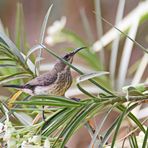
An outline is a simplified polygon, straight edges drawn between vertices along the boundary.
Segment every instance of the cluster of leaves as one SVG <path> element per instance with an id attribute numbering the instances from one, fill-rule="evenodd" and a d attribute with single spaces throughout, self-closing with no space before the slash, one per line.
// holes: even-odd
<path id="1" fill-rule="evenodd" d="M 1 107 L 2 115 L 1 122 L 4 122 L 5 116 L 9 115 L 11 121 L 11 117 L 15 118 L 14 124 L 19 126 L 18 130 L 20 134 L 29 134 L 32 136 L 29 131 L 34 131 L 33 135 L 41 135 L 43 139 L 49 137 L 54 139 L 51 144 L 52 147 L 64 147 L 68 141 L 77 130 L 84 125 L 87 129 L 92 138 L 90 146 L 91 148 L 96 142 L 99 147 L 103 147 L 111 136 L 113 134 L 112 140 L 111 147 L 114 147 L 121 124 L 123 120 L 128 118 L 132 120 L 138 128 L 144 133 L 143 148 L 145 148 L 147 143 L 146 143 L 148 136 L 148 130 L 146 130 L 141 122 L 131 112 L 134 108 L 148 99 L 147 88 L 144 83 L 137 88 L 135 87 L 130 87 L 126 88 L 126 93 L 122 95 L 118 94 L 119 95 L 108 89 L 110 88 L 109 83 L 106 87 L 101 83 L 106 83 L 107 77 L 104 79 L 94 79 L 95 77 L 106 74 L 108 73 L 104 72 L 97 72 L 85 75 L 81 70 L 74 66 L 64 60 L 51 50 L 46 47 L 43 43 L 48 17 L 50 13 L 52 5 L 49 9 L 46 15 L 42 26 L 40 38 L 38 45 L 28 50 L 28 52 L 19 50 L 18 48 L 22 48 L 20 39 L 21 34 L 19 33 L 23 24 L 17 25 L 23 23 L 22 16 L 22 8 L 21 4 L 18 4 L 16 23 L 17 28 L 16 31 L 16 45 L 11 41 L 4 32 L 0 32 L 0 68 L 4 69 L 0 72 L 1 76 L 0 80 L 0 84 L 14 82 L 19 84 L 24 83 L 29 80 L 38 75 L 38 69 L 40 65 L 41 52 L 43 49 L 51 55 L 61 60 L 70 66 L 70 67 L 81 75 L 77 83 L 77 86 L 81 92 L 88 96 L 85 100 L 78 101 L 71 100 L 63 97 L 49 96 L 37 96 L 26 98 L 22 101 L 14 101 L 15 106 L 8 110 L 6 103 L 1 101 Z M 91 51 L 89 46 L 81 39 L 76 35 L 70 31 L 64 30 L 65 35 L 78 46 L 86 46 L 89 48 L 80 54 L 95 70 L 101 70 L 101 61 L 98 61 L 97 54 Z M 120 113 L 119 115 L 109 128 L 104 131 L 102 138 L 98 138 L 99 133 L 110 113 L 113 109 L 117 109 Z M 32 123 L 25 122 L 29 117 L 33 118 L 42 111 L 39 107 L 46 106 L 48 107 L 45 110 L 47 117 L 45 121 L 42 121 L 31 126 Z M 107 109 L 107 113 L 105 117 L 101 123 L 94 130 L 91 126 L 88 121 L 99 113 Z M 87 80 L 98 88 L 98 93 L 100 89 L 104 92 L 102 94 L 96 95 L 85 90 L 80 84 L 80 82 L 88 81 Z M 137 146 L 137 140 L 133 132 L 129 137 L 130 141 L 131 147 Z M 32 60 L 29 58 L 32 53 L 37 50 L 39 50 L 39 54 L 38 59 Z M 26 119 L 20 115 L 17 114 L 23 112 L 27 115 Z M 122 104 L 126 102 L 130 102 L 126 107 Z M 26 42 L 24 41 L 24 48 L 28 48 Z M 27 140 L 24 136 L 22 142 Z M 25 126 L 24 123 L 29 123 Z"/>

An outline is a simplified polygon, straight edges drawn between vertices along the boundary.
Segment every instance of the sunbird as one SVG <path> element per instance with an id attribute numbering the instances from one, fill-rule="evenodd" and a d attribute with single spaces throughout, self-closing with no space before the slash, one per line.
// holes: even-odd
<path id="1" fill-rule="evenodd" d="M 33 79 L 27 83 L 23 85 L 3 85 L 3 87 L 10 87 L 15 88 L 21 90 L 26 93 L 32 96 L 37 95 L 47 95 L 64 96 L 65 94 L 65 93 L 70 86 L 71 86 L 72 82 L 72 77 L 71 73 L 70 66 L 62 61 L 63 60 L 58 60 L 55 64 L 52 70 L 45 73 Z M 68 53 L 64 56 L 62 58 L 66 61 L 70 63 L 74 62 L 73 61 L 73 58 L 76 53 L 81 50 L 87 47 L 80 47 L 82 48 L 77 48 L 72 51 L 73 52 Z"/>

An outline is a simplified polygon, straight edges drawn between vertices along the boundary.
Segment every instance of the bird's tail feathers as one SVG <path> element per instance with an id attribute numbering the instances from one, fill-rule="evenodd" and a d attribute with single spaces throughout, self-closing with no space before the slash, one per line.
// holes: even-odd
<path id="1" fill-rule="evenodd" d="M 15 85 L 11 84 L 13 85 L 9 84 L 11 85 L 2 85 L 2 87 L 7 87 L 19 89 L 23 89 L 25 87 L 22 85 Z"/>

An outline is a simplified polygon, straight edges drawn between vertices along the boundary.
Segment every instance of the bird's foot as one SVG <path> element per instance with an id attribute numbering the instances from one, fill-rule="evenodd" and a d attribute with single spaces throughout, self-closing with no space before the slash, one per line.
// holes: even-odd
<path id="1" fill-rule="evenodd" d="M 70 99 L 75 101 L 78 102 L 81 100 L 78 98 L 70 98 Z"/>

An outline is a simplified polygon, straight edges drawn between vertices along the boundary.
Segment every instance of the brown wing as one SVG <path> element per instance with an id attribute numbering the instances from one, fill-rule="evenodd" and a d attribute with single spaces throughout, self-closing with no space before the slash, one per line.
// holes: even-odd
<path id="1" fill-rule="evenodd" d="M 48 72 L 46 73 L 41 75 L 28 82 L 24 87 L 26 88 L 33 89 L 37 86 L 48 86 L 55 82 L 57 78 L 57 74 L 52 72 Z"/>

